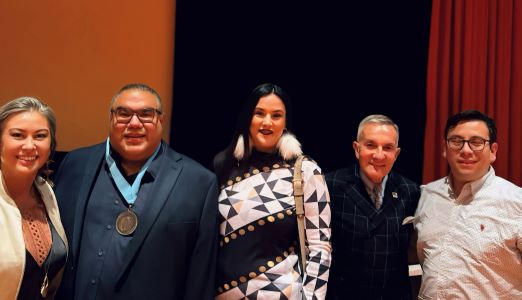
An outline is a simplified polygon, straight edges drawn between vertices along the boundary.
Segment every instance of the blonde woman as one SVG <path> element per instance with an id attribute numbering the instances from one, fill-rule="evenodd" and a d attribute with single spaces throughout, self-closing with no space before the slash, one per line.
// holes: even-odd
<path id="1" fill-rule="evenodd" d="M 0 130 L 1 134 L 0 149 L 0 300 L 21 299 L 52 299 L 60 282 L 67 255 L 67 242 L 60 218 L 55 197 L 47 178 L 48 173 L 47 164 L 56 146 L 55 130 L 56 126 L 55 116 L 51 108 L 34 98 L 22 97 L 9 102 L 0 108 Z"/>

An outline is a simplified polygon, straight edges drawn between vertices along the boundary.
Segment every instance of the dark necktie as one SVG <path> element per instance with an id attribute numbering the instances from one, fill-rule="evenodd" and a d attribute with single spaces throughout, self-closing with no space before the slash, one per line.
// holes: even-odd
<path id="1" fill-rule="evenodd" d="M 376 184 L 373 189 L 371 195 L 370 195 L 372 199 L 377 210 L 382 206 L 381 189 L 382 189 L 381 184 Z"/>

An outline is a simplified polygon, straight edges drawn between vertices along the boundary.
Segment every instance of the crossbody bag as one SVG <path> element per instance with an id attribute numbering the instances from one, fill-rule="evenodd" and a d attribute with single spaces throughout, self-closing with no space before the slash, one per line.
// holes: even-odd
<path id="1" fill-rule="evenodd" d="M 305 231 L 304 218 L 305 220 L 304 209 L 303 196 L 304 196 L 302 175 L 301 171 L 302 163 L 304 156 L 300 155 L 297 159 L 294 165 L 294 174 L 293 181 L 294 197 L 296 209 L 297 220 L 299 239 L 300 250 L 301 256 L 301 268 L 303 271 L 303 276 L 306 272 L 306 264 L 308 252 L 305 242 Z"/>

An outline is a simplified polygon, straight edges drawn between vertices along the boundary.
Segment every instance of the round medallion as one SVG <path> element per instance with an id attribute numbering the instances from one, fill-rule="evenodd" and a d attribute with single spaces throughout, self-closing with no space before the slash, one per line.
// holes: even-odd
<path id="1" fill-rule="evenodd" d="M 137 216 L 134 212 L 129 209 L 120 213 L 118 216 L 116 220 L 116 229 L 119 234 L 125 236 L 132 234 L 136 229 L 138 224 L 138 220 Z"/>

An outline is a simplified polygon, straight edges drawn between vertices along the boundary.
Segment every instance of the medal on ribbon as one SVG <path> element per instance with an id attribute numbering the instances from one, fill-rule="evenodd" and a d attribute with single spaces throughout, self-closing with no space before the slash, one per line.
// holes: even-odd
<path id="1" fill-rule="evenodd" d="M 105 157 L 111 174 L 116 186 L 128 204 L 128 209 L 117 215 L 116 222 L 116 229 L 119 234 L 125 236 L 131 235 L 137 229 L 138 223 L 138 216 L 132 211 L 132 207 L 137 198 L 142 179 L 146 171 L 159 151 L 161 144 L 159 145 L 153 154 L 142 167 L 131 186 L 121 173 L 116 164 L 116 163 L 110 154 L 110 142 L 108 137 L 106 144 L 106 153 Z"/>
<path id="2" fill-rule="evenodd" d="M 116 229 L 118 233 L 124 236 L 130 235 L 131 234 L 136 230 L 138 223 L 138 219 L 136 214 L 132 211 L 130 207 L 129 206 L 128 210 L 121 212 L 118 216 L 116 220 Z"/>

